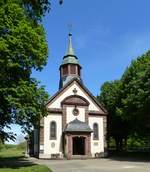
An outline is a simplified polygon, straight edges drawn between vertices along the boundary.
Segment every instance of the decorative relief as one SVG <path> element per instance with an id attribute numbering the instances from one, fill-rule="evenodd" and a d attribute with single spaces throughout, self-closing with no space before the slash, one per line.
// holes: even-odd
<path id="1" fill-rule="evenodd" d="M 55 147 L 55 143 L 53 141 L 51 144 L 52 149 L 53 148 Z"/>
<path id="2" fill-rule="evenodd" d="M 74 88 L 73 91 L 74 94 L 78 94 L 76 93 L 78 92 L 76 88 Z"/>
<path id="3" fill-rule="evenodd" d="M 94 146 L 98 146 L 98 142 L 94 142 Z"/>

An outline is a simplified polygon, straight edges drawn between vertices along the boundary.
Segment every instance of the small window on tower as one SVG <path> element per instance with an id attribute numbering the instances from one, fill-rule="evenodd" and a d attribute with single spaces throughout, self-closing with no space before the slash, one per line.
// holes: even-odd
<path id="1" fill-rule="evenodd" d="M 62 71 L 63 76 L 64 75 L 68 74 L 68 66 L 63 66 Z"/>
<path id="2" fill-rule="evenodd" d="M 70 74 L 76 74 L 76 66 L 74 65 L 70 65 Z"/>

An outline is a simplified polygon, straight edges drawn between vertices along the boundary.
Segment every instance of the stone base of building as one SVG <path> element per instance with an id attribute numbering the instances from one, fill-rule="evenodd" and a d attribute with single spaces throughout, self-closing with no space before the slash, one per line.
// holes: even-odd
<path id="1" fill-rule="evenodd" d="M 106 152 L 96 152 L 98 153 L 94 153 L 93 152 L 92 157 L 97 158 L 104 158 L 108 157 L 108 153 Z"/>
<path id="2" fill-rule="evenodd" d="M 62 153 L 50 154 L 39 154 L 39 159 L 59 159 L 57 160 L 62 159 L 69 159 L 67 160 L 72 159 L 84 159 L 99 158 L 107 158 L 108 157 L 108 153 L 106 152 L 96 152 L 98 153 L 93 153 L 90 155 L 71 155 L 70 157 L 66 156 L 65 157 Z"/>
<path id="3" fill-rule="evenodd" d="M 39 158 L 42 159 L 63 159 L 64 157 L 62 153 L 56 153 L 54 154 L 39 154 Z"/>

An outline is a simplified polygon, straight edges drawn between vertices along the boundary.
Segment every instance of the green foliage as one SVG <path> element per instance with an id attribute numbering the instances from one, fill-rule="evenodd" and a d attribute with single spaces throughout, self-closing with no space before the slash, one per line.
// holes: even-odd
<path id="1" fill-rule="evenodd" d="M 4 144 L 2 143 L 0 143 L 0 151 L 4 149 Z"/>
<path id="2" fill-rule="evenodd" d="M 134 124 L 132 127 L 133 134 L 137 134 L 141 137 L 150 135 L 150 85 L 150 51 L 133 61 L 129 67 L 125 72 L 122 78 L 121 78 L 123 85 L 122 89 L 124 90 L 123 92 L 122 99 L 123 113 L 123 117 L 126 118 L 131 124 L 134 120 Z"/>
<path id="3" fill-rule="evenodd" d="M 17 148 L 16 145 L 12 144 L 4 144 L 4 149 L 16 149 Z"/>
<path id="4" fill-rule="evenodd" d="M 45 104 L 47 99 L 48 99 L 48 95 L 45 92 L 44 87 L 39 87 L 38 89 L 38 82 L 34 80 L 31 80 L 31 82 L 21 81 L 15 90 L 16 94 L 15 93 L 15 98 L 13 97 L 9 97 L 9 101 L 11 101 L 13 106 L 14 108 L 15 106 L 14 113 L 15 121 L 19 124 L 28 132 L 29 132 L 33 124 L 36 125 L 42 116 L 46 114 Z"/>
<path id="5" fill-rule="evenodd" d="M 14 140 L 15 136 L 12 132 L 8 133 L 4 132 L 4 127 L 9 127 L 9 124 L 13 123 L 17 123 L 21 125 L 26 131 L 29 131 L 33 125 L 40 119 L 40 117 L 46 114 L 44 104 L 48 97 L 47 93 L 45 92 L 44 87 L 39 86 L 39 82 L 35 79 L 30 77 L 33 69 L 41 71 L 47 62 L 47 58 L 48 50 L 44 30 L 42 25 L 38 22 L 38 18 L 42 17 L 43 14 L 42 9 L 44 10 L 44 5 L 47 1 L 31 1 L 23 0 L 25 1 L 11 0 L 1 0 L 0 3 L 1 8 L 0 9 L 0 103 L 0 139 L 3 141 L 9 138 Z M 30 12 L 34 15 L 34 19 L 30 17 L 29 12 Z M 35 19 L 37 16 L 37 20 Z"/>
<path id="6" fill-rule="evenodd" d="M 133 137 L 129 137 L 128 141 L 127 145 L 128 143 L 128 147 L 141 147 L 145 146 L 145 145 L 144 141 L 138 138 Z"/>
<path id="7" fill-rule="evenodd" d="M 120 142 L 127 139 L 129 135 L 133 137 L 144 138 L 149 138 L 150 136 L 150 80 L 150 50 L 148 52 L 135 60 L 133 60 L 130 66 L 126 70 L 123 75 L 121 79 L 117 81 L 109 82 L 104 83 L 101 89 L 101 93 L 99 97 L 98 96 L 99 101 L 103 103 L 109 114 L 108 119 L 108 138 L 112 136 L 116 141 L 120 140 Z"/>
<path id="8" fill-rule="evenodd" d="M 18 145 L 7 144 L 3 144 L 3 149 L 0 150 L 0 158 L 8 158 L 15 157 L 19 157 L 23 156 L 23 150 L 17 148 Z"/>
<path id="9" fill-rule="evenodd" d="M 26 141 L 25 141 L 23 142 L 22 142 L 16 145 L 12 144 L 0 144 L 0 157 L 10 157 L 14 155 L 15 152 L 15 156 L 22 156 L 23 155 L 23 151 L 24 153 L 26 149 Z M 5 155 L 4 153 L 5 151 Z"/>
<path id="10" fill-rule="evenodd" d="M 7 147 L 2 150 L 0 150 L 0 172 L 50 172 L 52 171 L 45 166 L 43 165 L 38 165 L 34 164 L 25 158 L 23 152 L 22 154 L 22 149 L 18 149 L 18 145 L 5 145 L 5 147 Z"/>
<path id="11" fill-rule="evenodd" d="M 17 145 L 17 149 L 25 151 L 26 149 L 27 144 L 25 140 L 24 142 L 22 142 Z"/>
<path id="12" fill-rule="evenodd" d="M 106 82 L 102 85 L 101 89 L 101 93 L 99 97 L 98 96 L 99 101 L 101 101 L 110 113 L 111 110 L 112 113 L 116 111 L 116 105 L 119 104 L 119 98 L 121 83 L 119 80 L 115 80 L 117 81 L 110 82 Z"/>
<path id="13" fill-rule="evenodd" d="M 22 0 L 22 4 L 27 12 L 27 14 L 28 14 L 30 18 L 37 20 L 41 20 L 43 16 L 44 16 L 46 12 L 49 12 L 50 8 L 50 1 L 48 0 Z"/>
<path id="14" fill-rule="evenodd" d="M 50 9 L 50 1 L 48 0 L 18 0 L 20 1 L 16 0 L 1 0 L 0 2 L 0 6 L 4 5 L 6 3 L 11 2 L 19 4 L 25 11 L 27 16 L 35 21 L 40 21 L 47 11 L 48 13 Z"/>
<path id="15" fill-rule="evenodd" d="M 121 89 L 122 85 L 122 82 L 118 80 L 111 82 L 107 82 L 102 85 L 101 89 L 101 93 L 99 97 L 98 98 L 99 101 L 103 103 L 105 108 L 107 109 L 108 113 L 109 114 L 107 120 L 108 118 L 108 138 L 109 144 L 111 141 L 111 137 L 115 138 L 117 149 L 122 149 L 122 140 L 125 139 L 126 141 L 128 134 L 129 130 L 129 126 L 127 124 L 126 120 L 123 120 L 121 113 L 122 113 L 120 109 L 121 105 L 121 101 L 120 103 L 122 91 Z"/>

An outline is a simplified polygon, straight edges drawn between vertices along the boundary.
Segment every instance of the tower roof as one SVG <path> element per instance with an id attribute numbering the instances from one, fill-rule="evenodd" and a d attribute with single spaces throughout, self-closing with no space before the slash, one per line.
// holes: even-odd
<path id="1" fill-rule="evenodd" d="M 68 48 L 66 54 L 63 59 L 62 64 L 62 65 L 67 64 L 78 64 L 79 65 L 78 59 L 75 54 L 74 51 L 72 44 L 72 35 L 73 34 L 69 33 L 69 41 Z"/>
<path id="2" fill-rule="evenodd" d="M 73 34 L 69 33 L 69 43 L 67 53 L 67 55 L 74 55 L 74 50 L 72 46 L 72 35 Z"/>

